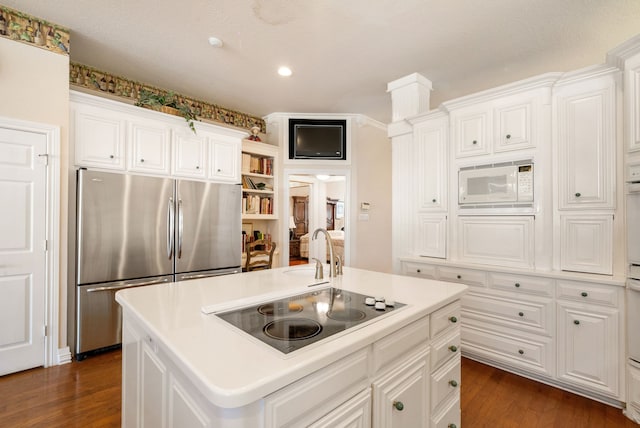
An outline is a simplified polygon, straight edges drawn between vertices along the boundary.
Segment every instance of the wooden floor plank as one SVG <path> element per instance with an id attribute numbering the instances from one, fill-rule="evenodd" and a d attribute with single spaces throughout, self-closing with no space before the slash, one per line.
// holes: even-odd
<path id="1" fill-rule="evenodd" d="M 0 427 L 120 427 L 121 397 L 121 351 L 112 351 L 107 353 L 90 357 L 83 361 L 46 369 L 40 368 L 0 377 Z M 637 424 L 624 417 L 621 410 L 568 392 L 527 379 L 463 358 L 461 390 L 462 424 L 463 428 L 537 428 L 541 427 L 562 428 L 638 428 Z"/>

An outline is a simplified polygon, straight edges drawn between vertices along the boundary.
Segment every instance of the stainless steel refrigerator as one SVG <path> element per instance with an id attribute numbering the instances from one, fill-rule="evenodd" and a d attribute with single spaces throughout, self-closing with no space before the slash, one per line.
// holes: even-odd
<path id="1" fill-rule="evenodd" d="M 241 185 L 191 181 L 103 172 L 82 169 L 77 172 L 77 181 L 75 321 L 75 359 L 83 359 L 88 352 L 121 344 L 122 317 L 120 307 L 115 301 L 115 291 L 126 288 L 241 272 Z"/>

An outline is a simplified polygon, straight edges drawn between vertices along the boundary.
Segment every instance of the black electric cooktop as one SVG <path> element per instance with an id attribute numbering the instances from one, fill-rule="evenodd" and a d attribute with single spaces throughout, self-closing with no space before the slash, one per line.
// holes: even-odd
<path id="1" fill-rule="evenodd" d="M 214 314 L 236 327 L 285 354 L 289 353 L 348 329 L 390 313 L 406 305 L 398 302 L 388 302 L 391 306 L 378 304 L 377 310 L 372 303 L 373 297 L 337 288 L 326 288 L 246 307 Z"/>

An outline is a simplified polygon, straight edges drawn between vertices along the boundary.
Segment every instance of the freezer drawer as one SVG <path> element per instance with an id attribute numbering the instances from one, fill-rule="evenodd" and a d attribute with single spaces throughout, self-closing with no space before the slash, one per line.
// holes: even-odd
<path id="1" fill-rule="evenodd" d="M 77 286 L 77 310 L 76 343 L 75 352 L 77 360 L 81 360 L 87 352 L 120 344 L 122 332 L 122 318 L 121 307 L 115 300 L 115 293 L 121 289 L 170 282 L 174 279 L 172 275 L 160 277 L 150 278 L 133 281 L 122 281 L 107 283 Z"/>

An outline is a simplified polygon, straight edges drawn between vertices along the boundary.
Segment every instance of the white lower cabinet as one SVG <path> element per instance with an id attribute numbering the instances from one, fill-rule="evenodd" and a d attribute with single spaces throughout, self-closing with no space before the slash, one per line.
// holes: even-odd
<path id="1" fill-rule="evenodd" d="M 368 389 L 358 394 L 354 397 L 317 421 L 308 426 L 310 428 L 363 428 L 371 426 L 371 391 Z"/>
<path id="2" fill-rule="evenodd" d="M 627 364 L 627 406 L 625 413 L 628 417 L 638 423 L 640 423 L 640 364 L 630 360 Z"/>
<path id="3" fill-rule="evenodd" d="M 616 397 L 620 393 L 619 382 L 619 367 L 620 343 L 618 333 L 620 321 L 618 309 L 572 304 L 572 303 L 558 302 L 558 348 L 559 354 L 558 377 L 577 386 Z"/>
<path id="4" fill-rule="evenodd" d="M 413 258 L 401 261 L 402 273 L 409 275 L 472 285 L 461 300 L 462 306 L 458 317 L 461 321 L 461 339 L 459 344 L 443 335 L 437 338 L 432 329 L 438 323 L 437 311 L 431 315 L 432 338 L 431 343 L 431 361 L 440 361 L 447 346 L 462 347 L 465 355 L 499 367 L 561 385 L 566 388 L 597 399 L 623 401 L 624 397 L 624 368 L 623 352 L 624 316 L 623 283 L 609 285 L 570 278 L 566 273 L 530 275 L 515 273 L 511 270 L 502 272 L 466 268 L 450 264 L 444 265 Z M 437 408 L 432 419 L 443 411 Z M 640 367 L 635 369 L 640 380 Z M 435 393 L 432 386 L 432 400 Z M 640 385 L 637 394 L 640 398 Z"/>

